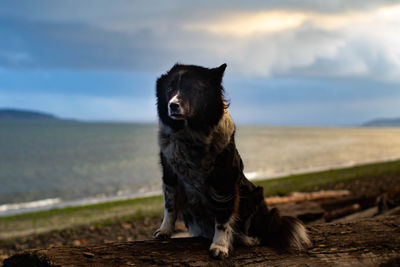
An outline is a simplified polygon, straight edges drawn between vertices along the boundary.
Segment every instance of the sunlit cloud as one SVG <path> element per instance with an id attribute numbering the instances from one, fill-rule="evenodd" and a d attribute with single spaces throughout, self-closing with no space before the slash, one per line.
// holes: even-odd
<path id="1" fill-rule="evenodd" d="M 297 11 L 279 10 L 267 11 L 239 12 L 223 14 L 219 14 L 217 18 L 209 20 L 190 23 L 183 26 L 185 30 L 200 30 L 215 34 L 226 34 L 236 36 L 244 36 L 263 33 L 272 33 L 297 28 L 303 24 L 308 23 L 318 28 L 328 30 L 336 30 L 340 28 L 347 27 L 358 24 L 368 24 L 372 22 L 383 21 L 400 22 L 400 5 L 393 5 L 369 11 L 359 12 L 354 10 L 346 12 L 336 13 L 318 13 L 314 11 Z"/>
<path id="2" fill-rule="evenodd" d="M 226 2 L 214 5 L 209 2 L 202 3 L 202 8 L 194 10 L 182 2 L 177 5 L 162 4 L 156 7 L 146 4 L 136 5 L 130 4 L 108 6 L 110 13 L 103 15 L 102 9 L 93 8 L 83 3 L 80 12 L 75 12 L 66 6 L 51 5 L 46 12 L 41 9 L 29 14 L 20 9 L 13 9 L 17 15 L 3 17 L 1 23 L 8 26 L 10 30 L 0 29 L 0 34 L 5 37 L 0 46 L 0 66 L 9 68 L 46 69 L 72 69 L 140 71 L 160 73 L 176 62 L 213 66 L 228 63 L 230 73 L 237 75 L 264 77 L 300 75 L 301 76 L 324 76 L 335 77 L 364 76 L 368 78 L 400 82 L 400 4 L 390 5 L 383 1 L 378 4 L 371 1 L 365 1 L 361 4 L 334 2 L 325 7 L 315 3 L 302 4 L 283 1 L 275 4 L 252 3 L 252 8 L 237 3 L 230 5 Z"/>
<path id="3" fill-rule="evenodd" d="M 400 4 L 396 4 L 398 5 L 393 5 L 386 7 L 385 7 L 378 9 L 378 14 L 391 20 L 394 19 L 399 19 L 400 11 Z"/>
<path id="4" fill-rule="evenodd" d="M 233 72 L 240 72 L 245 75 L 252 75 L 268 77 L 279 75 L 289 76 L 294 75 L 304 76 L 355 77 L 361 77 L 396 82 L 400 82 L 400 4 L 385 6 L 368 10 L 343 10 L 339 12 L 318 12 L 314 10 L 284 10 L 226 13 L 222 13 L 215 17 L 204 20 L 198 20 L 182 27 L 187 31 L 205 35 L 205 41 L 199 40 L 200 44 L 211 53 L 219 55 L 215 58 L 229 58 Z"/>
<path id="5" fill-rule="evenodd" d="M 304 22 L 306 15 L 302 13 L 279 11 L 267 11 L 265 12 L 260 12 L 240 14 L 228 14 L 215 21 L 200 22 L 199 24 L 193 24 L 185 25 L 184 28 L 188 30 L 204 30 L 216 34 L 226 34 L 243 36 L 251 34 L 267 32 L 275 32 L 297 27 Z"/>

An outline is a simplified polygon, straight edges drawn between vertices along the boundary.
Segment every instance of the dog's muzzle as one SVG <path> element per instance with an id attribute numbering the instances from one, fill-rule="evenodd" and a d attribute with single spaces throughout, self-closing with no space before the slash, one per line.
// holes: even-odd
<path id="1" fill-rule="evenodd" d="M 168 106 L 168 113 L 169 117 L 175 120 L 183 120 L 184 118 L 184 111 L 182 107 L 178 98 L 178 95 L 176 95 L 169 101 Z"/>

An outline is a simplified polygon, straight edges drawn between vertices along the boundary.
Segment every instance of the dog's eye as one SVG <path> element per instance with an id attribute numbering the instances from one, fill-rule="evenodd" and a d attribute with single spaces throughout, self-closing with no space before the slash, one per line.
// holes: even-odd
<path id="1" fill-rule="evenodd" d="M 173 91 L 173 89 L 170 85 L 168 88 L 167 86 L 167 92 L 169 92 L 169 93 Z"/>

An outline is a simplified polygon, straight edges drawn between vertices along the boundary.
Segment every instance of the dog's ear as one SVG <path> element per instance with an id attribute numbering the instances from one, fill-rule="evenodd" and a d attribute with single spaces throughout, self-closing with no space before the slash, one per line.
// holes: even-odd
<path id="1" fill-rule="evenodd" d="M 212 81 L 218 84 L 221 84 L 225 69 L 226 69 L 227 65 L 225 63 L 220 66 L 216 68 L 214 68 L 210 70 L 212 75 Z"/>

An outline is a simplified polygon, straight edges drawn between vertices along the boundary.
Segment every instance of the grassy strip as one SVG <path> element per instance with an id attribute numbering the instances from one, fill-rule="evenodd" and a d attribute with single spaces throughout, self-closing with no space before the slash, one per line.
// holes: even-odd
<path id="1" fill-rule="evenodd" d="M 5 217 L 0 217 L 0 239 L 10 238 L 29 234 L 42 232 L 50 230 L 62 229 L 71 226 L 98 222 L 107 223 L 119 218 L 127 218 L 132 219 L 147 216 L 154 216 L 162 214 L 163 200 L 161 196 L 153 196 L 151 197 L 132 199 L 75 207 L 71 207 L 60 209 L 30 213 Z M 265 196 L 284 195 L 296 191 L 308 191 L 320 186 L 328 186 L 331 184 L 351 182 L 358 179 L 373 178 L 379 177 L 383 175 L 400 174 L 400 161 L 394 161 L 390 162 L 377 163 L 347 168 L 289 176 L 282 178 L 254 182 L 257 184 L 264 187 Z"/>
<path id="2" fill-rule="evenodd" d="M 365 179 L 378 178 L 383 175 L 400 174 L 400 161 L 392 161 L 390 162 L 376 163 L 346 168 L 310 173 L 289 176 L 282 178 L 260 181 L 256 181 L 255 184 L 264 187 L 264 195 L 266 196 L 285 195 L 292 192 L 299 191 L 306 191 L 315 190 L 316 187 L 323 187 L 339 183 L 344 183 L 354 181 L 360 179 Z"/>
<path id="3" fill-rule="evenodd" d="M 4 217 L 0 217 L 0 239 L 4 239 L 52 230 L 57 230 L 72 226 L 98 222 L 101 221 L 105 223 L 117 218 L 128 217 L 132 219 L 141 218 L 147 216 L 154 216 L 162 214 L 163 206 L 163 200 L 162 196 L 154 196 L 150 197 L 131 199 L 74 207 L 70 207 L 59 209 L 29 213 Z"/>
<path id="4" fill-rule="evenodd" d="M 38 217 L 45 219 L 48 219 L 54 216 L 62 215 L 60 214 L 71 216 L 77 213 L 83 213 L 88 210 L 100 212 L 104 211 L 108 211 L 118 206 L 121 207 L 130 207 L 135 206 L 135 211 L 142 211 L 141 207 L 142 208 L 152 205 L 157 204 L 162 202 L 162 196 L 150 196 L 152 197 L 147 197 L 131 199 L 114 201 L 102 203 L 85 205 L 81 206 L 61 208 L 62 209 L 56 209 L 45 211 L 41 211 L 10 216 L 0 217 L 0 222 L 19 220 L 29 220 L 33 218 Z"/>

